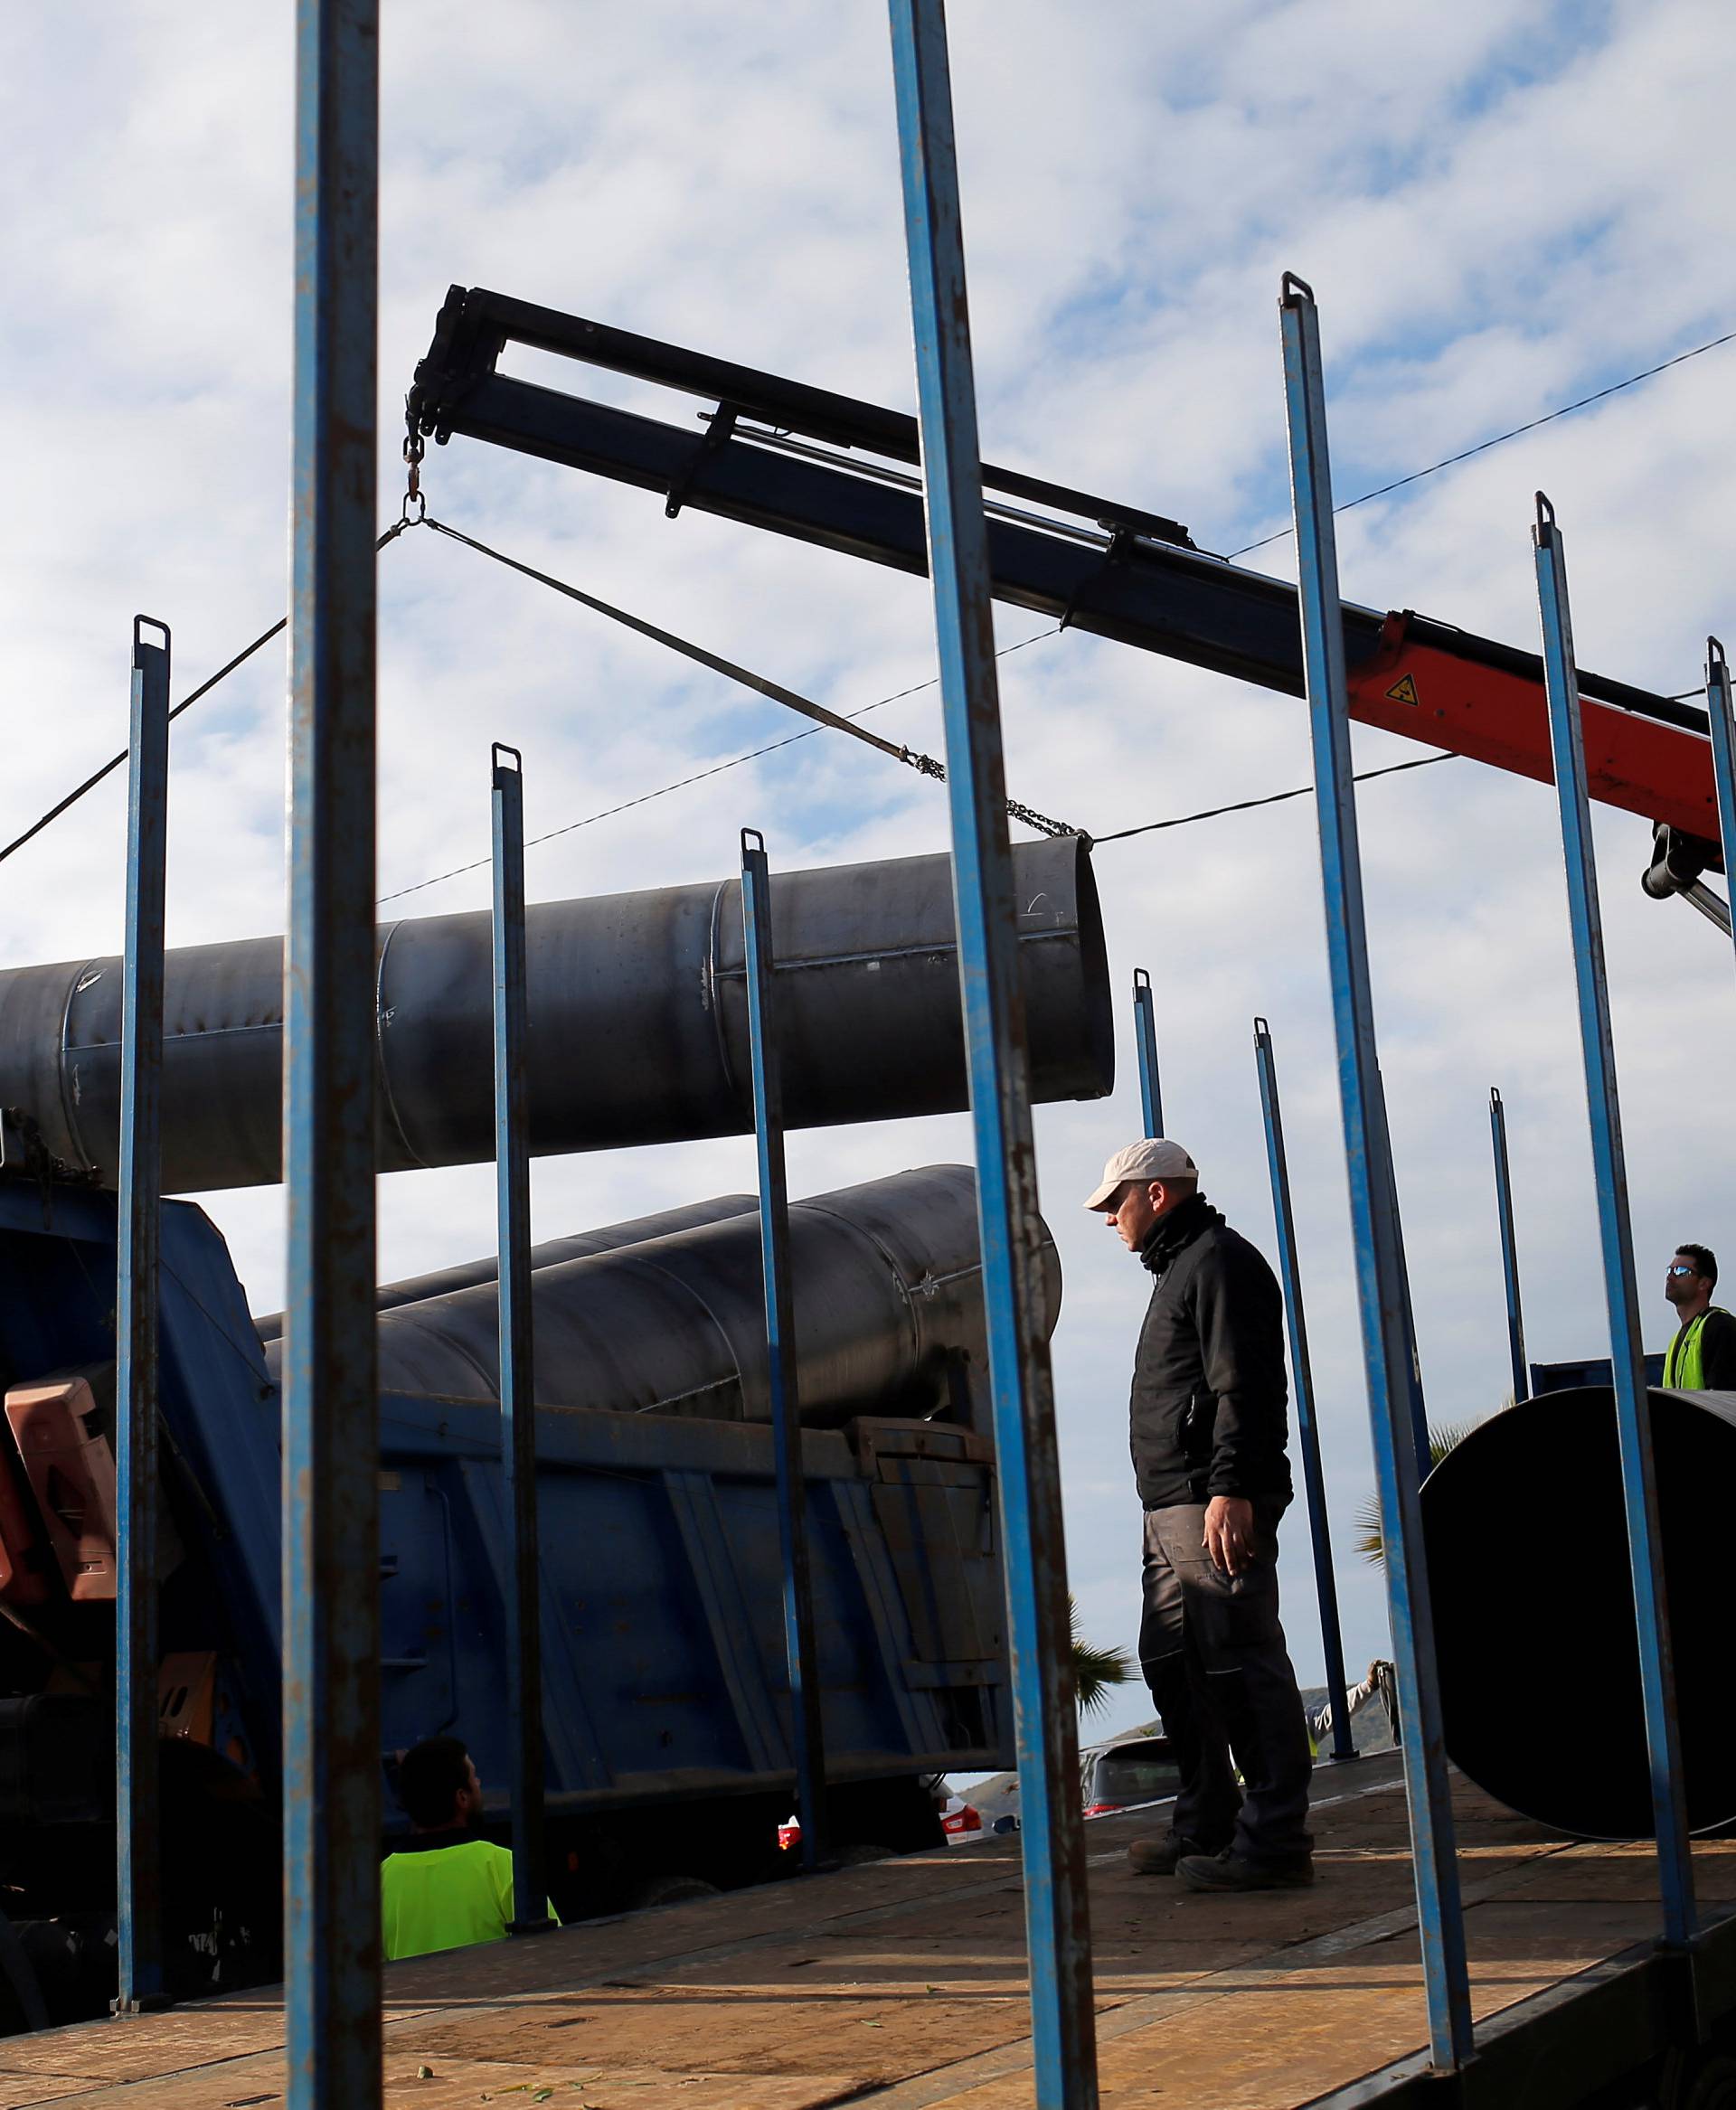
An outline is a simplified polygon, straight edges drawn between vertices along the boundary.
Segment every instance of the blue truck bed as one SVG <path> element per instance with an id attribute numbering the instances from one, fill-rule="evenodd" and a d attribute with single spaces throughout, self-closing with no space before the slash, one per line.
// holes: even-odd
<path id="1" fill-rule="evenodd" d="M 793 1799 L 771 1433 L 760 1424 L 547 1408 L 538 1413 L 551 1882 L 562 1917 L 622 1907 L 671 1878 L 729 1887 L 780 1873 L 777 1831 Z M 165 1497 L 182 1558 L 164 1582 L 165 1729 L 180 1763 L 165 1766 L 170 1936 L 191 1937 L 194 1991 L 206 1918 L 224 1921 L 222 1983 L 269 1969 L 277 1898 L 235 1896 L 241 1871 L 274 1870 L 280 1707 L 279 1400 L 222 1236 L 196 1205 L 164 1205 L 160 1392 Z M 926 1775 L 1005 1766 L 1011 1758 L 992 1447 L 984 1434 L 948 1422 L 864 1418 L 803 1436 L 834 1829 L 840 1848 L 908 1850 L 939 1839 Z M 468 1741 L 499 1825 L 510 1765 L 505 1683 L 507 1514 L 496 1410 L 487 1405 L 389 1392 L 380 1401 L 382 1757 L 443 1729 Z M 90 1993 L 102 1928 L 112 1924 L 112 1602 L 70 1603 L 58 1583 L 17 1625 L 0 1625 L 0 1814 L 14 1820 L 0 1850 L 24 1915 L 83 1932 L 84 1956 L 42 1965 L 61 2007 Z M 0 1177 L 0 1359 L 8 1386 L 113 1359 L 115 1201 L 99 1191 Z M 24 1485 L 10 1450 L 0 1468 Z"/>

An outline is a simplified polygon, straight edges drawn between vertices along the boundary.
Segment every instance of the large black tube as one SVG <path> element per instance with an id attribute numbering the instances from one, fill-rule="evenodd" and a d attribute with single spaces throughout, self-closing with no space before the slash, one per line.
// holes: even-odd
<path id="1" fill-rule="evenodd" d="M 532 907 L 527 916 L 532 1150 L 561 1153 L 750 1132 L 751 1124 L 739 878 L 722 882 Z M 773 889 L 786 1122 L 805 1127 L 959 1110 L 967 1102 L 948 857 L 937 855 L 778 875 Z M 282 941 L 274 937 L 181 949 L 168 955 L 163 1097 L 163 1185 L 171 1192 L 274 1182 L 280 1178 Z M 493 1155 L 489 916 L 479 912 L 389 924 L 380 930 L 377 990 L 381 1171 L 484 1161 Z M 109 958 L 0 973 L 0 1104 L 27 1113 L 54 1156 L 113 1180 L 118 1137 L 119 960 Z M 1069 837 L 1017 845 L 1014 857 L 1033 1094 L 1041 1100 L 1102 1096 L 1113 1082 L 1112 1013 L 1099 913 L 1086 844 Z"/>
<path id="2" fill-rule="evenodd" d="M 530 1249 L 533 1270 L 654 1239 L 758 1210 L 752 1194 L 733 1194 L 682 1206 L 590 1231 L 538 1243 Z M 491 1256 L 381 1286 L 375 1291 L 376 1308 L 382 1312 L 498 1280 L 498 1256 Z M 284 1314 L 279 1312 L 254 1320 L 262 1342 L 269 1343 L 281 1337 Z"/>
<path id="3" fill-rule="evenodd" d="M 804 1420 L 832 1424 L 864 1411 L 926 1416 L 970 1394 L 986 1371 L 974 1177 L 968 1166 L 933 1166 L 794 1202 L 790 1209 L 797 1361 Z M 536 1397 L 540 1404 L 766 1420 L 769 1413 L 758 1214 L 737 1217 L 537 1270 L 533 1276 Z M 482 1284 L 382 1313 L 379 1326 L 381 1389 L 484 1400 L 497 1399 L 497 1309 L 494 1286 Z M 1046 1246 L 1046 1323 L 1052 1332 L 1060 1309 L 1060 1269 L 1052 1242 Z M 275 1375 L 281 1344 L 267 1351 Z"/>
<path id="4" fill-rule="evenodd" d="M 1542 1394 L 1500 1412 L 1470 1432 L 1429 1476 L 1422 1501 L 1448 1754 L 1465 1774 L 1506 1806 L 1563 1832 L 1600 1840 L 1651 1837 L 1654 1827 L 1612 1391 L 1595 1387 Z M 1649 1399 L 1689 1823 L 1697 1833 L 1736 1821 L 1736 1682 L 1731 1670 L 1736 1573 L 1731 1562 L 1731 1491 L 1736 1487 L 1736 1394 L 1651 1390 Z"/>

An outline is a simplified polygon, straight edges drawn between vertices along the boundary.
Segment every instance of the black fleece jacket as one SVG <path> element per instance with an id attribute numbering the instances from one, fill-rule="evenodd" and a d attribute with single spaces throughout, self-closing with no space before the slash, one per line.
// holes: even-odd
<path id="1" fill-rule="evenodd" d="M 1223 1216 L 1197 1193 L 1163 1217 L 1141 1250 L 1141 1259 L 1156 1279 L 1137 1349 L 1130 1404 L 1131 1450 L 1140 1496 L 1147 1510 L 1204 1502 L 1216 1495 L 1240 1496 L 1281 1506 L 1290 1500 L 1291 1480 L 1286 1450 L 1288 1399 L 1281 1293 L 1263 1255 L 1227 1225 Z"/>

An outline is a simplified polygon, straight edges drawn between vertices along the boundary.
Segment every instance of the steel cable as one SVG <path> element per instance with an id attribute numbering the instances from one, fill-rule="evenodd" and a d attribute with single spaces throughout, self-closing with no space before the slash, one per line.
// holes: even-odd
<path id="1" fill-rule="evenodd" d="M 1731 331 L 1524 423 L 1333 507 L 1335 515 L 1358 507 L 1618 393 L 1722 345 L 1736 342 L 1736 331 Z M 1228 562 L 1294 534 L 1294 527 L 1285 528 L 1229 553 Z"/>
<path id="2" fill-rule="evenodd" d="M 0 862 L 12 856 L 127 761 L 129 749 L 123 748 L 8 843 L 0 848 Z M 172 722 L 287 628 L 288 617 L 278 619 L 170 710 L 168 716 Z M 374 545 L 376 554 L 402 533 L 410 522 L 402 519 L 384 531 Z"/>
<path id="3" fill-rule="evenodd" d="M 934 676 L 843 717 L 516 560 L 429 517 L 413 520 L 407 514 L 379 536 L 376 554 L 413 525 L 424 523 L 630 627 L 814 719 L 810 730 L 758 748 L 533 838 L 527 848 L 630 810 L 771 753 L 828 728 L 847 732 L 929 776 L 944 777 L 944 765 L 865 731 L 851 721 L 938 684 Z M 1609 397 L 1736 339 L 1733 330 L 1334 507 L 1335 514 L 1363 505 Z M 26 845 L 128 759 L 124 748 L 0 849 L 1 862 Z M 1143 824 L 1092 838 L 1101 843 L 1305 796 L 1313 787 L 1306 787 Z M 170 720 L 177 718 L 286 629 L 288 617 L 274 623 L 173 708 Z M 1008 815 L 1046 834 L 1080 833 L 1009 799 Z M 380 898 L 383 901 L 401 898 L 485 865 L 485 859 L 454 868 Z M 1458 757 L 1439 754 L 1357 775 L 1358 782 Z M 996 651 L 997 659 L 1061 633 L 1058 625 Z M 1287 528 L 1230 552 L 1231 560 L 1284 539 L 1294 531 Z M 1684 698 L 1704 692 L 1694 688 Z"/>
<path id="4" fill-rule="evenodd" d="M 1312 782 L 1288 790 L 1140 824 L 1091 838 L 1093 847 L 1142 834 L 1278 804 L 1307 796 L 1316 788 Z M 1357 783 L 1465 758 L 1454 752 L 1439 752 L 1354 774 L 1353 780 Z"/>
<path id="5" fill-rule="evenodd" d="M 752 690 L 814 721 L 821 729 L 840 731 L 938 781 L 946 781 L 946 766 L 930 756 L 885 739 L 837 713 L 764 676 L 503 552 L 429 515 L 424 523 L 430 529 L 667 648 Z M 1081 832 L 1009 798 L 1005 803 L 1008 815 L 1050 836 L 1075 834 Z"/>

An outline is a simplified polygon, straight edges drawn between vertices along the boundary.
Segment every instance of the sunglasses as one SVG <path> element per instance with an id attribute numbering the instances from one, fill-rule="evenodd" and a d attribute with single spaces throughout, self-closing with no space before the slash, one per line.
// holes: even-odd
<path id="1" fill-rule="evenodd" d="M 1672 1263 L 1666 1272 L 1672 1276 L 1683 1276 L 1694 1274 L 1695 1270 L 1690 1264 Z"/>

